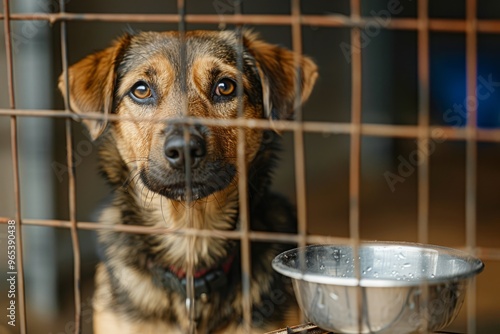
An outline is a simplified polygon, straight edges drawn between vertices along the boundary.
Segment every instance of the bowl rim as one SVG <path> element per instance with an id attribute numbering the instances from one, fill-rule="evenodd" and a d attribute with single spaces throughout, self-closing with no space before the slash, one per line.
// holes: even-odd
<path id="1" fill-rule="evenodd" d="M 274 258 L 272 262 L 273 269 L 283 275 L 295 279 L 315 283 L 345 286 L 380 287 L 402 287 L 432 285 L 446 282 L 463 280 L 468 279 L 480 273 L 484 268 L 484 264 L 479 258 L 461 250 L 437 245 L 408 242 L 376 241 L 363 241 L 356 244 L 360 247 L 373 246 L 389 246 L 428 249 L 446 253 L 454 257 L 460 258 L 470 264 L 470 269 L 458 275 L 449 275 L 439 276 L 432 278 L 417 280 L 402 280 L 383 278 L 384 279 L 372 278 L 363 278 L 359 279 L 351 277 L 335 277 L 314 273 L 304 273 L 299 269 L 289 267 L 284 265 L 280 260 L 283 256 L 303 250 L 327 246 L 332 247 L 353 247 L 354 243 L 324 244 L 317 244 L 291 249 L 281 253 Z"/>

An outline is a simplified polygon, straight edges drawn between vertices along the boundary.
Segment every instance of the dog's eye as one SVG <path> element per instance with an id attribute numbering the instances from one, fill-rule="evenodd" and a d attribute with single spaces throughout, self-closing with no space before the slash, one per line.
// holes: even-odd
<path id="1" fill-rule="evenodd" d="M 138 101 L 143 101 L 151 97 L 152 97 L 152 92 L 150 87 L 145 83 L 141 81 L 141 82 L 136 83 L 133 87 L 130 92 L 133 98 Z"/>
<path id="2" fill-rule="evenodd" d="M 219 81 L 216 85 L 215 90 L 215 94 L 218 96 L 229 96 L 233 94 L 235 92 L 236 88 L 236 84 L 231 80 L 226 78 Z"/>

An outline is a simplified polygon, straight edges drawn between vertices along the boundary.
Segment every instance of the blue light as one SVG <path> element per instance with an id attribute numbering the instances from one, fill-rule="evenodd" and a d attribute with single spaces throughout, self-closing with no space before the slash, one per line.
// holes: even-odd
<path id="1" fill-rule="evenodd" d="M 439 117 L 439 123 L 448 125 L 461 127 L 466 125 L 467 119 L 467 103 L 474 103 L 474 99 L 471 97 L 466 98 L 466 79 L 465 56 L 463 53 L 438 54 L 431 58 L 432 70 L 431 87 L 432 105 L 433 109 L 438 110 L 436 117 Z M 478 55 L 477 100 L 477 126 L 483 128 L 489 128 L 500 127 L 500 68 L 498 62 L 490 61 L 489 57 Z"/>

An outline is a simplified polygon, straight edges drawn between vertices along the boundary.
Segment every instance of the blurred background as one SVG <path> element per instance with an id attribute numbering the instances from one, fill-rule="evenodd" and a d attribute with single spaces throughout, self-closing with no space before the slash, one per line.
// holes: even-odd
<path id="1" fill-rule="evenodd" d="M 387 172 L 396 173 L 402 158 L 407 160 L 417 147 L 415 139 L 362 137 L 361 200 L 361 238 L 371 240 L 417 241 L 417 190 L 418 176 L 416 171 L 391 187 L 386 180 Z M 417 53 L 417 31 L 383 30 L 368 35 L 362 48 L 362 119 L 363 123 L 416 125 L 418 108 Z M 25 225 L 23 229 L 26 282 L 26 296 L 29 333 L 71 333 L 73 329 L 73 258 L 69 230 Z M 23 218 L 68 220 L 68 188 L 63 120 L 39 118 L 19 118 L 19 145 Z M 308 233 L 349 238 L 349 135 L 305 134 Z M 36 109 L 63 109 L 62 99 L 57 89 L 57 78 L 61 72 L 60 23 L 52 25 L 45 21 L 18 21 L 12 23 L 15 85 L 17 108 Z M 319 66 L 320 76 L 312 95 L 303 110 L 303 119 L 313 121 L 350 122 L 351 86 L 351 66 L 346 47 L 350 42 L 349 28 L 329 28 L 305 25 L 302 29 L 303 52 L 313 58 Z M 465 246 L 465 142 L 448 140 L 436 145 L 430 157 L 430 243 L 454 247 Z M 465 34 L 430 32 L 430 73 L 431 121 L 433 125 L 464 126 L 466 91 Z M 478 143 L 477 178 L 477 246 L 500 249 L 500 143 Z M 95 222 L 95 214 L 109 190 L 97 173 L 96 148 L 78 122 L 73 126 L 77 183 L 77 220 Z M 490 82 L 478 106 L 478 127 L 485 128 L 500 128 L 500 34 L 478 34 L 478 85 Z M 104 48 L 116 37 L 129 30 L 177 30 L 178 24 L 134 24 L 74 21 L 67 24 L 70 65 L 91 52 Z M 500 261 L 485 261 L 486 269 L 477 279 L 477 333 L 500 333 L 500 289 L 495 285 L 500 273 Z M 66 11 L 77 13 L 177 13 L 176 1 L 132 0 L 66 0 Z M 0 217 L 15 217 L 9 117 L 0 117 Z M 90 299 L 93 287 L 92 278 L 97 261 L 94 231 L 79 231 L 82 253 L 83 333 L 91 333 Z M 285 147 L 273 187 L 295 201 L 293 134 L 283 133 Z M 302 14 L 350 15 L 349 0 L 302 0 Z M 290 0 L 240 0 L 244 14 L 290 14 Z M 465 15 L 465 0 L 431 0 L 428 14 L 434 18 L 464 19 Z M 187 14 L 231 14 L 235 8 L 229 0 L 187 0 Z M 12 13 L 58 11 L 56 0 L 11 0 Z M 254 26 L 265 40 L 291 48 L 291 28 L 287 26 Z M 3 24 L 0 31 L 0 108 L 8 108 L 8 97 Z M 500 1 L 482 0 L 478 2 L 478 19 L 500 19 Z M 373 16 L 387 9 L 389 0 L 366 0 L 362 2 L 363 16 Z M 0 272 L 6 272 L 6 225 L 0 225 Z M 416 1 L 400 0 L 402 11 L 389 17 L 416 17 Z M 467 328 L 466 306 L 449 330 L 465 334 Z M 7 287 L 5 279 L 0 279 L 0 309 L 5 310 Z M 232 26 L 187 24 L 187 29 L 224 29 Z M 5 325 L 5 319 L 0 322 L 0 333 L 18 333 Z"/>

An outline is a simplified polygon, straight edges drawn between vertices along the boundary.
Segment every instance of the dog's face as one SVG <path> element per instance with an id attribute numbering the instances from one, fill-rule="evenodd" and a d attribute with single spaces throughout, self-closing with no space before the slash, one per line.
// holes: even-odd
<path id="1" fill-rule="evenodd" d="M 70 103 L 73 109 L 79 113 L 92 112 L 101 112 L 133 117 L 158 117 L 164 119 L 176 119 L 185 115 L 199 118 L 222 119 L 233 119 L 238 117 L 238 110 L 242 110 L 242 117 L 247 119 L 271 117 L 280 118 L 291 118 L 296 100 L 296 91 L 300 92 L 299 101 L 307 100 L 317 76 L 315 64 L 306 57 L 296 56 L 290 51 L 258 40 L 255 35 L 245 32 L 240 42 L 236 34 L 232 32 L 193 31 L 185 34 L 183 38 L 176 32 L 155 33 L 151 32 L 124 36 L 111 47 L 91 55 L 69 68 Z M 203 125 L 185 126 L 178 123 L 118 121 L 109 126 L 121 156 L 131 171 L 137 171 L 143 184 L 150 190 L 173 200 L 186 200 L 186 169 L 190 170 L 191 199 L 196 200 L 235 186 L 237 178 L 236 169 L 238 129 L 233 127 L 207 126 Z M 244 129 L 246 161 L 249 165 L 261 147 L 263 132 L 257 129 Z M 107 127 L 106 121 L 84 120 L 93 138 L 97 138 Z M 61 79 L 60 88 L 65 94 L 65 87 Z M 297 69 L 300 74 L 296 80 Z"/>

